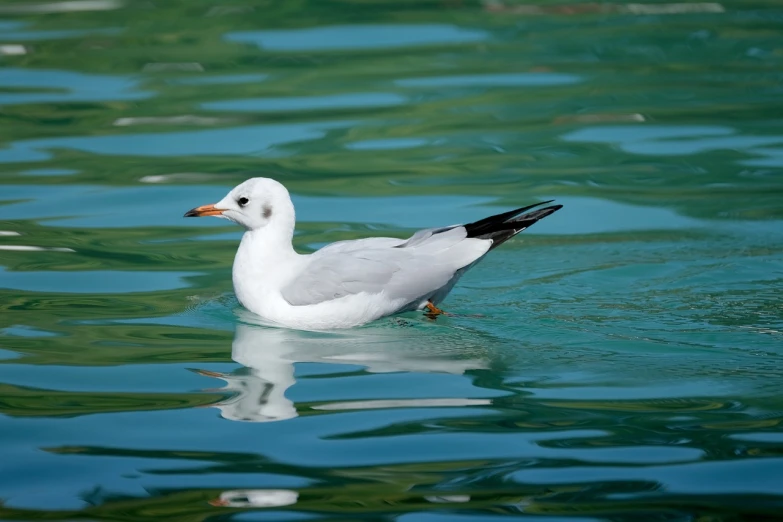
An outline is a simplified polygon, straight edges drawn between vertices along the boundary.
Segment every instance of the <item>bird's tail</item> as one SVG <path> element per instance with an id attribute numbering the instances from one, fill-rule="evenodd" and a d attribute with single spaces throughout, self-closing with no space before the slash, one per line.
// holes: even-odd
<path id="1" fill-rule="evenodd" d="M 472 223 L 464 225 L 468 238 L 492 239 L 493 243 L 490 250 L 495 248 L 509 239 L 531 226 L 538 221 L 561 209 L 563 205 L 555 205 L 528 212 L 527 211 L 544 204 L 551 203 L 552 200 L 531 205 L 500 214 L 494 215 Z"/>

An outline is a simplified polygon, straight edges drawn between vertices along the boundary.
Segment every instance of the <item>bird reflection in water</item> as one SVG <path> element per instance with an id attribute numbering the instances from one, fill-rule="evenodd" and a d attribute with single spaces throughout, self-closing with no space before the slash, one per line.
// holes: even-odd
<path id="1" fill-rule="evenodd" d="M 298 493 L 291 490 L 267 489 L 254 489 L 250 490 L 232 490 L 226 491 L 220 494 L 219 498 L 208 501 L 210 504 L 217 507 L 277 507 L 293 505 L 298 501 Z"/>
<path id="2" fill-rule="evenodd" d="M 274 328 L 239 322 L 236 327 L 232 350 L 232 359 L 245 367 L 229 373 L 195 370 L 200 374 L 225 380 L 226 384 L 221 390 L 232 394 L 229 398 L 214 404 L 223 418 L 236 421 L 261 422 L 280 421 L 297 417 L 296 404 L 285 396 L 286 391 L 296 383 L 294 363 L 309 362 L 362 366 L 369 373 L 405 372 L 463 374 L 468 370 L 488 368 L 488 361 L 482 357 L 460 358 L 455 357 L 455 339 L 450 336 L 428 336 L 427 345 L 421 346 L 421 331 L 417 328 L 389 327 L 370 328 L 336 333 L 316 333 Z M 488 405 L 492 400 L 485 398 L 447 398 L 424 398 L 340 401 L 320 404 L 312 407 L 321 410 L 355 410 L 400 407 L 439 407 Z M 247 320 L 250 314 L 244 314 L 243 319 Z"/>
<path id="3" fill-rule="evenodd" d="M 295 491 L 282 489 L 247 489 L 245 490 L 229 490 L 222 492 L 218 498 L 209 500 L 209 504 L 216 507 L 235 508 L 264 508 L 290 506 L 296 504 L 299 499 L 299 493 Z M 427 502 L 439 504 L 448 503 L 463 503 L 470 502 L 471 498 L 469 495 L 441 495 L 437 496 L 423 496 Z"/>

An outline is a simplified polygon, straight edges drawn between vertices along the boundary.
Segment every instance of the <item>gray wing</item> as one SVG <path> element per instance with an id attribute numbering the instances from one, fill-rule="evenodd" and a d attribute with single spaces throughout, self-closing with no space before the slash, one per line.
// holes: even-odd
<path id="1" fill-rule="evenodd" d="M 282 289 L 282 296 L 292 305 L 312 305 L 359 293 L 377 294 L 385 291 L 390 299 L 408 299 L 412 301 L 446 285 L 458 270 L 480 258 L 489 248 L 491 241 L 467 238 L 467 232 L 463 226 L 422 230 L 406 241 L 389 238 L 373 238 L 361 240 L 340 242 L 329 245 L 311 255 L 308 263 L 297 278 Z"/>

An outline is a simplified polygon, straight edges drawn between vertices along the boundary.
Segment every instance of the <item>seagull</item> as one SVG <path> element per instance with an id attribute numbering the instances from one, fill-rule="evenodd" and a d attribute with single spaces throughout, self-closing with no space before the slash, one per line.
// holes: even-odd
<path id="1" fill-rule="evenodd" d="M 562 207 L 558 204 L 530 211 L 551 201 L 542 202 L 488 217 L 472 223 L 420 230 L 407 239 L 376 237 L 332 243 L 311 254 L 298 254 L 292 246 L 295 224 L 295 210 L 287 189 L 273 178 L 250 178 L 236 187 L 217 203 L 196 207 L 185 213 L 184 217 L 214 216 L 230 220 L 246 229 L 234 259 L 232 274 L 235 295 L 244 307 L 272 325 L 299 330 L 326 330 L 355 327 L 401 312 L 420 310 L 433 318 L 444 313 L 438 306 L 462 275 L 493 249 Z"/>

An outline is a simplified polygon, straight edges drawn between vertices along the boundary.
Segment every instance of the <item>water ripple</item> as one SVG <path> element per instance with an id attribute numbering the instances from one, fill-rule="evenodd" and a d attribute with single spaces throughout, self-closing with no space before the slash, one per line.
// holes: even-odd
<path id="1" fill-rule="evenodd" d="M 294 29 L 236 32 L 228 33 L 225 37 L 228 41 L 254 44 L 266 51 L 304 51 L 317 52 L 355 49 L 359 50 L 434 45 L 462 44 L 486 40 L 490 37 L 487 32 L 476 29 L 469 29 L 443 24 L 399 25 L 386 24 L 382 25 L 351 25 Z"/>

